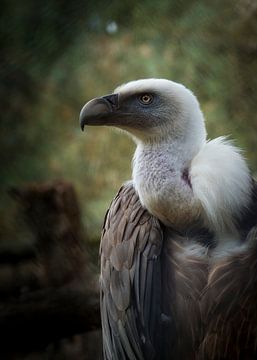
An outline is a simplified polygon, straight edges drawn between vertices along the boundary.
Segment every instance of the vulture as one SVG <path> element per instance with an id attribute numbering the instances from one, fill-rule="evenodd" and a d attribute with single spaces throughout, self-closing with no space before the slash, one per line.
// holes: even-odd
<path id="1" fill-rule="evenodd" d="M 183 85 L 166 79 L 141 79 L 120 86 L 111 94 L 93 99 L 85 104 L 80 113 L 80 123 L 82 130 L 88 125 L 117 127 L 132 137 L 136 145 L 132 166 L 132 180 L 123 185 L 111 204 L 104 221 L 100 249 L 101 264 L 100 289 L 104 358 L 110 360 L 142 360 L 165 359 L 184 360 L 253 359 L 257 357 L 257 187 L 240 149 L 225 137 L 207 140 L 204 117 L 194 94 Z"/>

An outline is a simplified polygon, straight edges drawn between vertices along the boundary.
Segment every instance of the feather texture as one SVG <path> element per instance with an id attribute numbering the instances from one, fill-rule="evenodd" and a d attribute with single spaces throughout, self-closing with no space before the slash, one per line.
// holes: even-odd
<path id="1" fill-rule="evenodd" d="M 257 227 L 252 227 L 243 244 L 233 254 L 220 258 L 211 258 L 214 245 L 211 241 L 212 235 L 198 224 L 192 229 L 182 234 L 164 226 L 143 208 L 131 183 L 122 187 L 112 203 L 105 219 L 100 250 L 101 258 L 101 274 L 100 281 L 104 355 L 105 359 L 143 359 L 210 360 L 254 359 L 257 355 Z M 255 197 L 251 210 L 252 224 L 257 224 L 257 212 L 254 221 Z"/>
<path id="2" fill-rule="evenodd" d="M 255 359 L 257 356 L 257 227 L 254 227 L 246 240 L 250 246 L 235 254 L 227 257 L 214 266 L 209 274 L 208 282 L 201 301 L 201 308 L 203 319 L 204 336 L 200 348 L 199 359 L 206 360 L 226 359 L 245 360 Z"/>
<path id="3" fill-rule="evenodd" d="M 159 351 L 158 345 L 160 333 L 158 329 L 161 325 L 159 320 L 161 316 L 161 295 L 160 256 L 163 243 L 163 235 L 159 221 L 149 214 L 141 205 L 138 198 L 131 184 L 122 188 L 112 203 L 106 217 L 103 231 L 100 251 L 101 257 L 101 274 L 100 278 L 101 294 L 101 309 L 103 329 L 103 335 L 104 355 L 106 359 L 157 359 Z"/>
<path id="4" fill-rule="evenodd" d="M 234 222 L 236 214 L 242 214 L 247 208 L 250 202 L 251 176 L 246 162 L 241 154 L 240 149 L 235 147 L 232 143 L 224 137 L 220 137 L 206 143 L 192 161 L 190 174 L 191 176 L 191 181 L 195 196 L 200 200 L 209 223 L 219 233 L 226 233 L 235 230 L 235 224 Z"/>

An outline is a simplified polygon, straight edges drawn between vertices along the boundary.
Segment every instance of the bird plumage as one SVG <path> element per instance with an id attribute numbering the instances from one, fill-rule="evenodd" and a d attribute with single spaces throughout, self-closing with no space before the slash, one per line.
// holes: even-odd
<path id="1" fill-rule="evenodd" d="M 118 127 L 127 132 L 133 137 L 137 146 L 133 161 L 132 182 L 124 186 L 113 201 L 105 219 L 101 243 L 101 298 L 104 352 L 106 359 L 225 359 L 249 359 L 257 354 L 254 335 L 257 328 L 255 271 L 257 260 L 256 246 L 257 200 L 257 187 L 251 176 L 247 165 L 240 151 L 228 139 L 221 137 L 207 142 L 203 115 L 196 97 L 182 85 L 164 79 L 147 79 L 128 83 L 116 89 L 114 94 L 91 100 L 82 110 L 80 118 L 82 129 L 86 125 L 105 125 Z M 238 332 L 231 329 L 239 322 L 243 324 Z"/>
<path id="2" fill-rule="evenodd" d="M 100 280 L 103 335 L 104 355 L 106 359 L 158 359 L 158 339 L 159 318 L 161 314 L 161 254 L 163 239 L 161 224 L 142 207 L 132 184 L 123 187 L 113 201 L 106 217 L 103 229 L 100 251 L 101 257 L 101 273 Z"/>
<path id="3" fill-rule="evenodd" d="M 247 245 L 242 245 L 232 254 L 217 258 L 213 261 L 208 240 L 213 236 L 205 228 L 188 230 L 186 234 L 181 234 L 163 225 L 143 208 L 131 183 L 122 187 L 108 210 L 103 229 L 100 252 L 101 260 L 101 273 L 100 278 L 104 355 L 106 359 L 167 359 L 188 360 L 192 359 L 205 360 L 231 359 L 246 360 L 254 359 L 257 355 L 257 230 L 255 226 L 244 241 Z"/>

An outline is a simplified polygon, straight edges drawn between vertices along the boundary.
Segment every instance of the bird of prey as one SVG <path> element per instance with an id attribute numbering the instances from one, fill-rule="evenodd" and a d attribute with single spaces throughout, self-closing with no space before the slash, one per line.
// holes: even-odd
<path id="1" fill-rule="evenodd" d="M 101 262 L 100 284 L 104 358 L 109 360 L 134 359 L 172 359 L 179 360 L 254 359 L 257 355 L 257 188 L 240 150 L 224 137 L 207 140 L 204 118 L 197 99 L 192 92 L 182 85 L 165 79 L 144 79 L 130 82 L 119 87 L 112 94 L 96 98 L 88 102 L 81 111 L 80 122 L 82 129 L 87 125 L 101 125 L 118 127 L 132 136 L 136 145 L 133 161 L 132 181 L 124 184 L 111 204 L 105 218 L 100 248 Z"/>

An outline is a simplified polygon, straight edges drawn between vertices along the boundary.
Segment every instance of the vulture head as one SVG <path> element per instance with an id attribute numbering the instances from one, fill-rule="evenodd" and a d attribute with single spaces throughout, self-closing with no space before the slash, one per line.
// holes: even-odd
<path id="1" fill-rule="evenodd" d="M 113 94 L 96 98 L 86 103 L 80 112 L 80 122 L 82 131 L 86 125 L 101 125 L 117 127 L 130 134 L 137 145 L 133 163 L 133 183 L 143 206 L 165 224 L 180 229 L 186 229 L 190 224 L 194 225 L 199 220 L 212 230 L 221 233 L 235 233 L 234 228 L 235 223 L 249 203 L 251 190 L 251 180 L 249 170 L 239 150 L 223 137 L 206 142 L 206 132 L 204 118 L 197 99 L 192 92 L 182 85 L 166 79 L 144 79 L 127 83 L 116 88 Z"/>
<path id="2" fill-rule="evenodd" d="M 164 79 L 145 79 L 130 82 L 115 89 L 113 94 L 96 98 L 86 103 L 81 112 L 80 117 L 80 123 L 83 130 L 85 125 L 101 125 L 117 127 L 124 130 L 133 136 L 136 143 L 147 143 L 171 141 L 182 142 L 186 143 L 193 142 L 197 148 L 205 141 L 206 134 L 203 116 L 200 109 L 198 101 L 191 91 L 182 85 L 172 81 Z"/>

